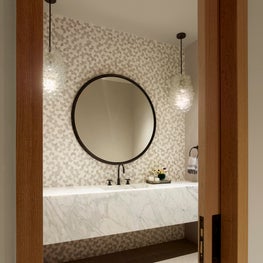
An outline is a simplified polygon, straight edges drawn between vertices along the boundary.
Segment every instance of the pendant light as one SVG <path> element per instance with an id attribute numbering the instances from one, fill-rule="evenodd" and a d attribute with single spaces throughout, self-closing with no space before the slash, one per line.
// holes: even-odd
<path id="1" fill-rule="evenodd" d="M 63 85 L 63 81 L 65 77 L 65 69 L 62 57 L 61 56 L 58 52 L 52 49 L 52 34 L 51 27 L 52 23 L 51 18 L 52 20 L 51 13 L 51 6 L 56 3 L 56 0 L 45 0 L 49 5 L 49 14 L 48 35 L 48 53 L 46 50 L 44 53 L 44 57 L 43 78 L 43 83 L 44 91 L 48 92 L 49 93 L 54 92 L 57 88 L 62 86 Z"/>
<path id="2" fill-rule="evenodd" d="M 171 80 L 170 93 L 170 97 L 172 105 L 174 105 L 176 109 L 181 111 L 184 112 L 188 112 L 192 106 L 194 94 L 190 76 L 187 75 L 183 73 L 183 69 L 182 64 L 183 66 L 182 53 L 182 41 L 186 36 L 187 35 L 183 32 L 177 34 L 177 39 L 181 40 L 180 41 L 180 73 L 172 78 Z"/>

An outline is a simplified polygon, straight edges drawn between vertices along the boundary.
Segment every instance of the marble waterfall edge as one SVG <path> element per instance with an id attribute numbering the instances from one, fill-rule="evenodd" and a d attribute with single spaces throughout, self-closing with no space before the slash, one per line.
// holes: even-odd
<path id="1" fill-rule="evenodd" d="M 79 187 L 49 188 L 44 188 L 44 196 L 43 200 L 44 210 L 44 245 L 84 239 L 141 230 L 193 222 L 198 220 L 198 184 L 190 182 L 175 182 L 167 185 L 158 185 L 142 184 L 126 186 L 109 186 Z"/>

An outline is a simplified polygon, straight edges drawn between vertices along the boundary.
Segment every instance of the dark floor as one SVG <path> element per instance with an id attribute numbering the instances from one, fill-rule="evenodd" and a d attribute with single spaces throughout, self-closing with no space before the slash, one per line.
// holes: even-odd
<path id="1" fill-rule="evenodd" d="M 180 256 L 196 252 L 197 250 L 197 245 L 189 241 L 185 240 L 176 240 L 178 241 L 173 241 L 165 243 L 134 249 L 111 254 L 104 255 L 76 261 L 68 262 L 69 263 L 130 263 L 150 263 Z"/>

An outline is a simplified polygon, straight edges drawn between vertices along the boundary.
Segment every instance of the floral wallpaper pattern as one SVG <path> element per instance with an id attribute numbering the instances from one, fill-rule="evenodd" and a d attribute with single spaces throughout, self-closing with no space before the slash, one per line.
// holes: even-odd
<path id="1" fill-rule="evenodd" d="M 75 241 L 55 244 L 48 245 L 44 246 L 44 263 L 51 263 L 66 262 L 70 261 L 83 259 L 87 258 L 121 251 L 146 246 L 167 242 L 184 238 L 184 225 L 177 225 L 175 226 L 171 226 L 151 229 L 147 230 L 132 232 L 101 237 Z"/>
<path id="2" fill-rule="evenodd" d="M 166 167 L 169 175 L 174 180 L 183 180 L 185 159 L 184 155 L 185 149 L 184 114 L 175 112 L 169 103 L 168 92 L 169 79 L 178 72 L 178 46 L 150 40 L 127 33 L 105 28 L 59 16 L 52 16 L 52 52 L 59 52 L 65 62 L 66 76 L 63 83 L 55 92 L 49 93 L 44 90 L 43 113 L 43 141 L 44 187 L 59 187 L 77 185 L 104 185 L 109 178 L 116 180 L 117 167 L 100 162 L 94 159 L 83 150 L 74 136 L 71 124 L 71 109 L 73 100 L 79 88 L 88 80 L 97 75 L 109 73 L 115 73 L 129 77 L 141 85 L 145 90 L 151 99 L 156 112 L 157 124 L 155 137 L 149 149 L 142 157 L 135 161 L 125 165 L 127 177 L 131 178 L 131 183 L 141 183 L 153 168 L 160 167 Z M 44 50 L 48 50 L 48 21 L 46 13 L 44 19 Z"/>
<path id="3" fill-rule="evenodd" d="M 44 91 L 43 98 L 43 157 L 44 187 L 60 187 L 78 185 L 105 185 L 107 180 L 111 178 L 115 183 L 117 172 L 117 167 L 100 162 L 94 159 L 84 151 L 78 143 L 74 135 L 71 124 L 71 109 L 74 98 L 80 87 L 88 80 L 100 74 L 114 73 L 129 77 L 142 86 L 151 99 L 155 110 L 157 121 L 156 133 L 152 144 L 146 153 L 136 161 L 125 165 L 127 177 L 131 178 L 131 183 L 142 183 L 152 169 L 166 167 L 169 175 L 173 181 L 184 180 L 185 129 L 184 114 L 177 112 L 170 106 L 168 92 L 169 79 L 178 72 L 178 50 L 177 46 L 147 39 L 127 33 L 101 27 L 68 18 L 54 15 L 52 19 L 52 52 L 59 53 L 63 59 L 65 66 L 65 77 L 63 85 L 51 93 Z M 48 263 L 55 262 L 61 262 L 99 255 L 182 238 L 184 237 L 184 225 L 177 225 L 154 229 L 78 241 L 49 245 L 44 247 L 44 262 Z M 44 51 L 48 49 L 48 17 L 44 13 Z"/>

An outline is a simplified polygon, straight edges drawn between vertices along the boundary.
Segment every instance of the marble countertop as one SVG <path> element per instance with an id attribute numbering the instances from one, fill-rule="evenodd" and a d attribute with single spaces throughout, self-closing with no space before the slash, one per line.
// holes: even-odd
<path id="1" fill-rule="evenodd" d="M 198 187 L 198 182 L 180 181 L 178 182 L 173 182 L 165 184 L 151 184 L 145 183 L 141 184 L 119 185 L 113 185 L 109 186 L 105 185 L 83 186 L 74 186 L 60 187 L 56 187 L 44 188 L 43 191 L 43 196 L 46 197 L 50 196 L 71 195 L 77 195 L 95 193 L 122 191 L 136 190 L 140 190 L 163 189 L 171 188 L 190 187 Z"/>
<path id="2" fill-rule="evenodd" d="M 45 188 L 43 201 L 44 209 L 44 244 L 50 244 L 90 238 L 127 232 L 166 226 L 198 221 L 198 184 L 190 182 L 175 182 L 177 183 L 155 185 L 149 184 L 113 186 L 73 187 L 55 188 Z"/>

